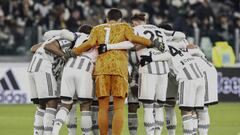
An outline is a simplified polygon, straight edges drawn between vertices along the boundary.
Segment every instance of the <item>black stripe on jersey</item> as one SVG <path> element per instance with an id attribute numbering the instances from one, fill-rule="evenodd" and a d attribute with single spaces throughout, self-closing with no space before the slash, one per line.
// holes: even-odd
<path id="1" fill-rule="evenodd" d="M 9 86 L 7 84 L 6 80 L 4 78 L 0 80 L 0 84 L 1 83 L 4 90 L 9 90 Z"/>
<path id="2" fill-rule="evenodd" d="M 138 79 L 139 81 L 138 80 L 139 84 L 138 97 L 140 96 L 142 88 L 142 74 L 140 74 Z"/>
<path id="3" fill-rule="evenodd" d="M 46 73 L 46 76 L 48 88 L 48 92 L 49 96 L 53 96 L 53 91 L 52 84 L 51 75 L 48 73 Z"/>
<path id="4" fill-rule="evenodd" d="M 147 65 L 148 73 L 151 74 L 152 74 L 151 64 L 150 63 Z"/>
<path id="5" fill-rule="evenodd" d="M 157 74 L 159 75 L 160 73 L 159 61 L 158 63 L 157 61 L 155 62 Z"/>
<path id="6" fill-rule="evenodd" d="M 197 78 L 201 78 L 200 77 L 196 71 L 196 70 L 191 62 L 190 66 Z"/>
<path id="7" fill-rule="evenodd" d="M 78 69 L 81 69 L 85 60 L 86 59 L 81 59 L 79 65 L 78 64 Z"/>
<path id="8" fill-rule="evenodd" d="M 32 71 L 32 68 L 35 62 L 36 58 L 35 56 L 33 60 L 31 63 L 29 71 Z"/>
<path id="9" fill-rule="evenodd" d="M 213 66 L 208 60 L 202 57 L 200 57 L 205 63 L 211 67 Z"/>
<path id="10" fill-rule="evenodd" d="M 182 104 L 183 104 L 184 90 L 184 82 L 181 82 L 180 85 L 180 94 L 179 92 L 180 96 L 180 100 L 179 103 Z"/>
<path id="11" fill-rule="evenodd" d="M 39 59 L 36 66 L 35 71 L 36 72 L 38 72 L 40 67 L 43 60 L 44 59 Z"/>
<path id="12" fill-rule="evenodd" d="M 204 99 L 206 99 L 203 101 L 208 101 L 209 99 L 208 91 L 208 87 L 209 83 L 208 85 L 208 80 L 206 72 L 204 72 L 205 86 L 205 95 Z"/>
<path id="13" fill-rule="evenodd" d="M 196 62 L 195 65 L 198 71 L 201 76 L 202 78 L 203 76 L 203 75 L 198 66 Z"/>
<path id="14" fill-rule="evenodd" d="M 69 67 L 73 67 L 76 61 L 76 58 L 73 58 L 73 60 Z"/>
<path id="15" fill-rule="evenodd" d="M 86 71 L 89 72 L 91 64 L 90 60 L 87 66 Z"/>
<path id="16" fill-rule="evenodd" d="M 187 79 L 192 80 L 193 79 L 190 74 L 188 70 L 184 67 L 183 70 L 185 74 L 187 77 Z"/>

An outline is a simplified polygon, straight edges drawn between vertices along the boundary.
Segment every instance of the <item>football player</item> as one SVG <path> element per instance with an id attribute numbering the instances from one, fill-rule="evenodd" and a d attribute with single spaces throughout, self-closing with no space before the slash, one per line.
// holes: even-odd
<path id="1" fill-rule="evenodd" d="M 141 56 L 141 61 L 145 62 L 160 61 L 164 60 L 162 61 L 168 60 L 169 65 L 170 69 L 170 72 L 175 76 L 178 83 L 179 102 L 179 106 L 181 110 L 183 125 L 183 133 L 184 135 L 188 135 L 193 134 L 193 122 L 192 113 L 194 109 L 203 109 L 204 103 L 204 93 L 205 95 L 204 86 L 204 81 L 202 72 L 201 72 L 196 60 L 186 51 L 175 47 L 176 44 L 170 43 L 172 42 L 167 42 L 168 46 L 167 45 L 168 50 L 162 54 Z"/>

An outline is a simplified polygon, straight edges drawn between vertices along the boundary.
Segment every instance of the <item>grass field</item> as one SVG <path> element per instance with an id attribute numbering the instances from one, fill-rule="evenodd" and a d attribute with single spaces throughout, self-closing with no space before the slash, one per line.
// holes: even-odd
<path id="1" fill-rule="evenodd" d="M 33 126 L 32 127 L 34 113 L 35 109 L 34 105 L 0 105 L 0 135 L 30 135 L 32 134 Z M 240 103 L 221 103 L 219 104 L 210 108 L 211 122 L 211 126 L 209 131 L 209 135 L 240 135 Z M 139 121 L 138 135 L 144 135 L 145 133 L 143 125 L 143 112 L 142 108 L 138 110 L 138 115 L 140 116 Z M 182 125 L 181 122 L 181 118 L 179 115 L 179 110 L 177 110 L 178 118 L 177 135 L 181 135 L 182 133 L 181 129 Z M 127 110 L 125 109 L 126 114 L 124 130 L 122 134 L 125 135 L 129 135 L 127 127 Z M 61 130 L 61 135 L 67 135 L 67 133 L 66 128 L 63 128 L 62 132 Z M 167 128 L 164 128 L 163 135 L 167 135 L 166 129 Z M 78 135 L 80 135 L 81 134 L 79 126 L 78 127 Z"/>

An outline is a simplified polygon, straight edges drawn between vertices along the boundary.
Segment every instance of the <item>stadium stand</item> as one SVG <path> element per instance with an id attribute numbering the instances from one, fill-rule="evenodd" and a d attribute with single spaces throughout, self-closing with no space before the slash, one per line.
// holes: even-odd
<path id="1" fill-rule="evenodd" d="M 141 11 L 146 13 L 149 18 L 150 23 L 158 25 L 162 23 L 171 23 L 176 30 L 180 30 L 186 33 L 190 41 L 200 45 L 210 60 L 211 58 L 211 49 L 216 41 L 227 41 L 231 47 L 235 50 L 235 54 L 239 54 L 239 39 L 240 17 L 240 4 L 238 0 L 223 0 L 220 2 L 217 0 L 10 0 L 8 1 L 0 1 L 0 55 L 25 55 L 29 53 L 27 50 L 34 44 L 41 41 L 42 33 L 50 29 L 58 29 L 67 28 L 75 32 L 80 24 L 85 23 L 89 23 L 95 25 L 104 22 L 104 15 L 107 10 L 112 7 L 117 7 L 122 10 L 125 20 L 129 22 L 129 17 L 133 14 Z M 236 56 L 238 61 L 238 56 Z"/>

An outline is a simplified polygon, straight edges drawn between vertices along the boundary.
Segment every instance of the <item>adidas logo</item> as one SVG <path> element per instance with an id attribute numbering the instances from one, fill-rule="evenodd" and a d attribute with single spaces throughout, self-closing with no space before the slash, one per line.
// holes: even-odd
<path id="1" fill-rule="evenodd" d="M 0 104 L 3 103 L 7 104 L 10 103 L 27 103 L 27 94 L 23 91 L 21 90 L 17 81 L 12 71 L 13 70 L 8 70 L 2 78 L 0 78 Z"/>
<path id="2" fill-rule="evenodd" d="M 8 90 L 20 90 L 19 86 L 14 75 L 13 76 L 13 72 L 10 70 L 9 69 L 6 73 L 6 77 L 5 75 L 4 77 L 0 79 L 0 90 L 5 90 L 3 91 Z"/>

